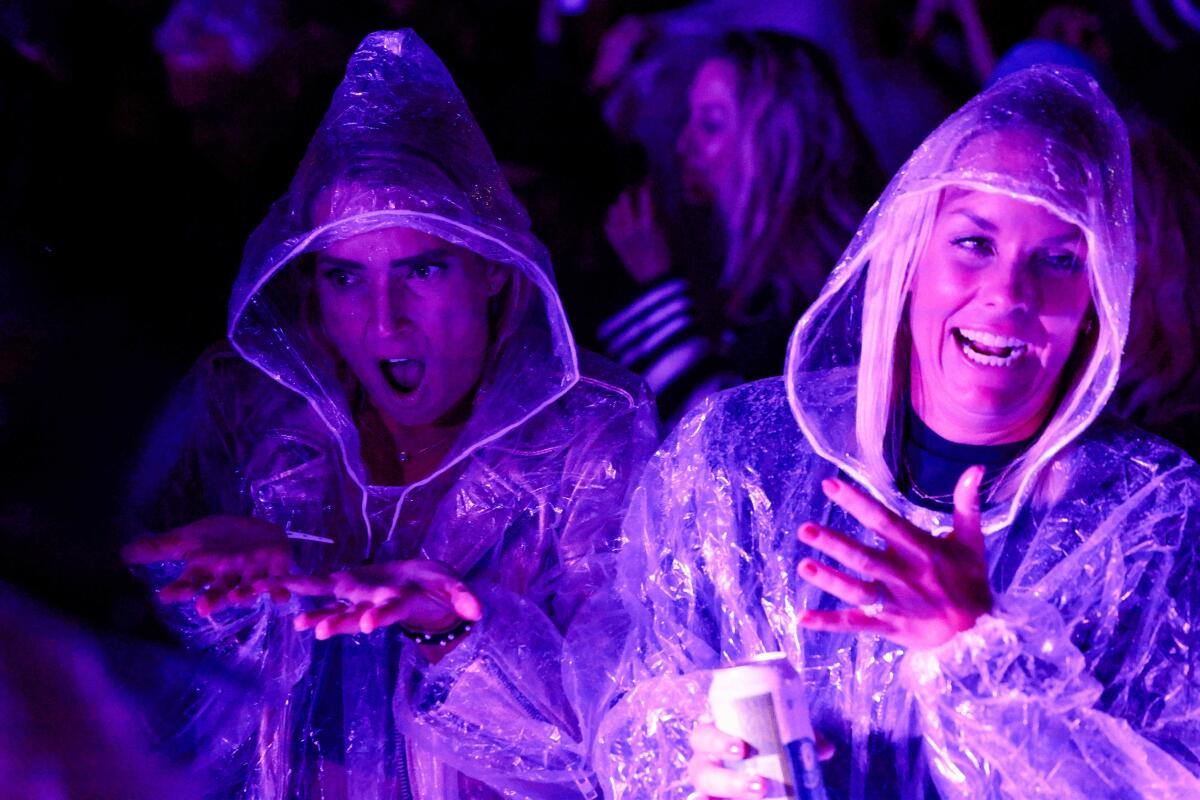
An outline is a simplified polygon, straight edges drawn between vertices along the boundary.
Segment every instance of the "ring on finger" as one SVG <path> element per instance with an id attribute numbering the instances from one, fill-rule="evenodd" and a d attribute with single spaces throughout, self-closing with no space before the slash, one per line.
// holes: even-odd
<path id="1" fill-rule="evenodd" d="M 878 617 L 883 614 L 885 610 L 884 603 L 884 586 L 878 581 L 872 581 L 875 591 L 874 598 L 870 603 L 860 605 L 859 609 L 866 615 L 873 618 Z"/>

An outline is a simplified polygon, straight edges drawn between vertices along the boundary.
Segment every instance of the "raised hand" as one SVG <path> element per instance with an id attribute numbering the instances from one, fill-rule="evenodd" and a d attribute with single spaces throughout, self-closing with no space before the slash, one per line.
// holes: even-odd
<path id="1" fill-rule="evenodd" d="M 645 183 L 635 189 L 627 189 L 609 210 L 604 225 L 606 236 L 631 277 L 640 284 L 647 284 L 666 274 L 672 264 L 667 240 L 658 223 L 649 184 Z"/>
<path id="2" fill-rule="evenodd" d="M 979 490 L 984 468 L 976 466 L 964 471 L 954 490 L 954 530 L 938 538 L 909 523 L 857 488 L 841 480 L 831 479 L 822 482 L 827 497 L 884 540 L 885 549 L 868 546 L 845 534 L 811 522 L 800 526 L 799 539 L 838 562 L 845 570 L 837 569 L 806 557 L 797 565 L 800 577 L 854 607 L 836 611 L 805 611 L 797 621 L 803 627 L 816 630 L 876 633 L 911 649 L 933 648 L 974 625 L 977 618 L 992 609 L 993 599 L 988 579 L 983 536 L 980 527 Z"/>
<path id="3" fill-rule="evenodd" d="M 270 578 L 287 575 L 291 564 L 290 548 L 285 532 L 276 525 L 253 518 L 233 516 L 215 516 L 205 518 L 162 534 L 138 539 L 124 548 L 122 556 L 129 564 L 146 564 L 165 561 L 182 561 L 186 563 L 180 577 L 160 589 L 158 598 L 165 603 L 195 601 L 197 612 L 206 617 L 225 607 L 247 605 L 254 601 L 261 592 L 268 592 L 276 602 L 286 601 L 290 595 L 284 587 L 261 588 L 262 582 Z"/>

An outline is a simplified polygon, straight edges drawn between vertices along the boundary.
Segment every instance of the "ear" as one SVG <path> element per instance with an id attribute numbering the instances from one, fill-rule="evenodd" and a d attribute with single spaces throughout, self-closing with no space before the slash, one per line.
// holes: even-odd
<path id="1" fill-rule="evenodd" d="M 487 261 L 485 267 L 486 271 L 485 276 L 489 297 L 493 297 L 500 293 L 507 283 L 511 273 L 509 268 L 491 261 Z"/>

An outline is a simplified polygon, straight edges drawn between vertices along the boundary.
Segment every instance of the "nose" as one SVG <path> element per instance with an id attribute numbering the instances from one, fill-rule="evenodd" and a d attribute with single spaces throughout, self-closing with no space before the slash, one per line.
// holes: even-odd
<path id="1" fill-rule="evenodd" d="M 692 125 L 689 120 L 680 131 L 676 141 L 675 148 L 676 154 L 681 157 L 687 157 L 691 149 L 691 131 Z"/>
<path id="2" fill-rule="evenodd" d="M 1004 254 L 984 271 L 982 291 L 986 304 L 1002 311 L 1021 309 L 1028 310 L 1037 302 L 1037 288 L 1031 268 L 1019 254 Z"/>
<path id="3" fill-rule="evenodd" d="M 373 286 L 372 319 L 372 328 L 379 337 L 390 337 L 404 332 L 411 328 L 413 324 L 411 313 L 413 299 L 403 280 L 395 276 L 389 275 L 378 280 Z"/>

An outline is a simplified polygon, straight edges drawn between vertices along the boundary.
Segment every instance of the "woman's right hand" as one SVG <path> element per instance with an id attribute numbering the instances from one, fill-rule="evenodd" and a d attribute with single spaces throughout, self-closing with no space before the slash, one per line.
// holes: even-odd
<path id="1" fill-rule="evenodd" d="M 636 189 L 628 189 L 622 193 L 617 202 L 609 209 L 604 226 L 607 238 L 631 277 L 640 285 L 648 284 L 668 273 L 671 265 L 671 258 L 666 237 L 658 223 L 649 183 L 644 183 Z"/>
<path id="2" fill-rule="evenodd" d="M 695 800 L 716 800 L 720 798 L 731 800 L 757 800 L 765 795 L 766 781 L 759 776 L 728 769 L 723 762 L 742 759 L 747 756 L 748 746 L 744 741 L 723 732 L 710 722 L 700 722 L 693 730 L 689 740 L 694 754 L 688 765 L 689 778 L 695 790 L 694 794 Z M 816 748 L 819 761 L 826 761 L 833 757 L 834 749 L 820 734 L 816 734 Z"/>
<path id="3" fill-rule="evenodd" d="M 208 616 L 225 607 L 248 605 L 263 591 L 255 585 L 267 579 L 288 575 L 291 564 L 290 546 L 285 532 L 276 525 L 258 519 L 235 516 L 212 516 L 171 530 L 165 533 L 138 539 L 123 548 L 122 557 L 128 564 L 148 564 L 165 561 L 184 561 L 185 567 L 179 578 L 159 589 L 159 599 L 166 604 L 194 600 L 198 614 Z M 291 596 L 285 588 L 275 587 L 268 592 L 275 602 L 284 602 Z"/>

